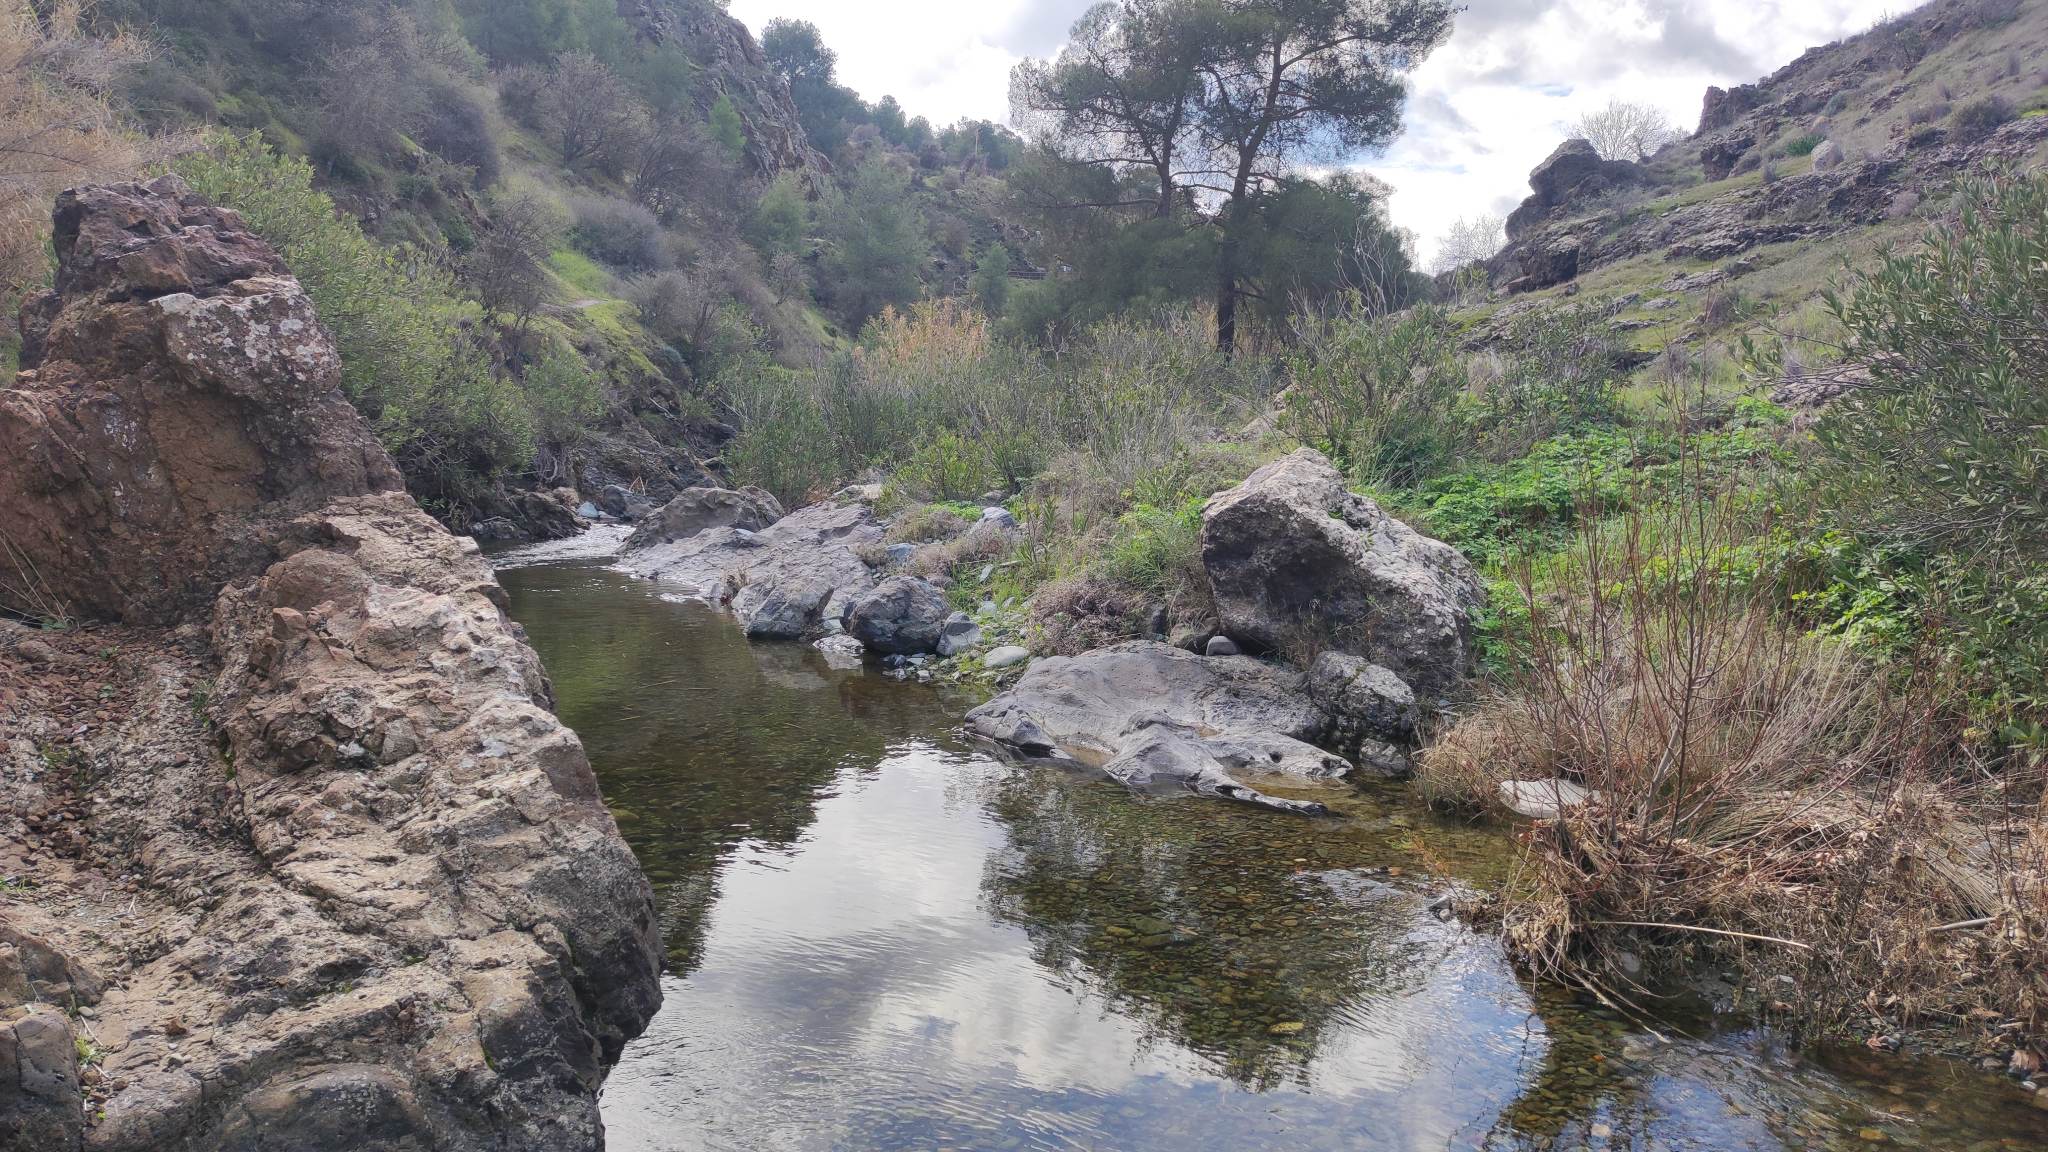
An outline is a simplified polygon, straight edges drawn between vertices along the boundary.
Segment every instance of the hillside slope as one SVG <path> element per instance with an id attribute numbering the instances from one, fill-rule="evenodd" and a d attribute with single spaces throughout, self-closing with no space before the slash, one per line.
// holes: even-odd
<path id="1" fill-rule="evenodd" d="M 1642 164 L 1600 161 L 1582 141 L 1568 141 L 1531 175 L 1532 194 L 1508 222 L 1509 244 L 1485 269 L 1498 296 L 1463 313 L 1485 333 L 1498 335 L 1506 321 L 1569 298 L 1602 306 L 1643 353 L 1672 346 L 1725 359 L 1738 333 L 1763 326 L 1796 337 L 1814 335 L 1820 292 L 1845 261 L 1863 265 L 1882 247 L 1908 244 L 1947 210 L 1960 177 L 2038 166 L 2048 155 L 2048 5 L 2007 0 L 1939 0 L 1855 37 L 1815 49 L 1757 83 L 1706 92 L 1698 130 Z M 1824 347 L 1806 347 L 1808 357 L 1828 358 Z"/>

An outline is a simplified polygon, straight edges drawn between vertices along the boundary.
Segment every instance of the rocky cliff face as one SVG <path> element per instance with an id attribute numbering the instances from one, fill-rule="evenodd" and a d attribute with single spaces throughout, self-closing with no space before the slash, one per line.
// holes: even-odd
<path id="1" fill-rule="evenodd" d="M 552 716 L 549 684 L 470 540 L 452 537 L 400 490 L 394 468 L 338 391 L 335 357 L 300 289 L 232 214 L 197 205 L 172 181 L 76 191 L 59 207 L 59 291 L 35 310 L 48 321 L 40 365 L 0 395 L 0 599 L 62 606 L 103 623 L 51 635 L 0 624 L 0 914 L 0 1149 L 594 1149 L 603 1137 L 595 1100 L 605 1072 L 657 1006 L 659 951 L 650 890 L 602 804 L 580 742 Z"/>
<path id="2" fill-rule="evenodd" d="M 1514 293 L 1540 291 L 1643 256 L 1673 262 L 1678 292 L 1708 276 L 1732 281 L 1788 256 L 1788 246 L 1824 245 L 1910 219 L 1914 205 L 1945 195 L 1958 173 L 2037 163 L 2048 146 L 2048 117 L 2012 114 L 2034 101 L 2042 86 L 2037 62 L 2048 45 L 2048 9 L 2007 0 L 1939 0 L 1853 38 L 1815 49 L 1757 83 L 1706 92 L 1697 133 L 1641 165 L 1602 162 L 1583 141 L 1568 142 L 1531 174 L 1531 195 L 1508 221 L 1509 246 L 1487 266 L 1495 286 Z M 1975 101 L 2003 102 L 2007 120 L 1982 133 L 1961 134 L 1946 126 L 1955 111 Z M 1765 250 L 1746 267 L 1704 267 Z"/>
<path id="3" fill-rule="evenodd" d="M 618 12 L 650 40 L 682 42 L 704 68 L 709 82 L 697 91 L 701 111 L 707 112 L 720 95 L 729 96 L 741 116 L 747 138 L 746 157 L 757 173 L 770 178 L 786 170 L 798 173 L 808 184 L 830 172 L 832 163 L 808 143 L 786 84 L 773 72 L 747 26 L 707 0 L 618 0 Z"/>

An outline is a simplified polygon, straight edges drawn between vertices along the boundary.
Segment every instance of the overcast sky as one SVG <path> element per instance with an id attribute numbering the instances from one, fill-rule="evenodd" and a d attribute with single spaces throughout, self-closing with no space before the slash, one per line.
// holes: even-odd
<path id="1" fill-rule="evenodd" d="M 1886 12 L 1909 8 L 1912 0 L 1467 0 L 1451 40 L 1415 75 L 1404 135 L 1383 156 L 1361 158 L 1360 165 L 1396 188 L 1391 210 L 1397 223 L 1417 232 L 1424 257 L 1453 220 L 1488 212 L 1504 214 L 1527 194 L 1526 174 L 1563 139 L 1568 124 L 1614 97 L 1656 104 L 1687 131 L 1695 126 L 1705 87 L 1753 81 L 1815 46 L 1866 28 Z M 1056 53 L 1074 19 L 1091 5 L 1087 0 L 734 0 L 729 9 L 757 31 L 777 15 L 811 20 L 839 55 L 840 80 L 871 101 L 892 93 L 908 111 L 942 126 L 964 116 L 1008 121 L 1007 76 L 1019 59 Z"/>

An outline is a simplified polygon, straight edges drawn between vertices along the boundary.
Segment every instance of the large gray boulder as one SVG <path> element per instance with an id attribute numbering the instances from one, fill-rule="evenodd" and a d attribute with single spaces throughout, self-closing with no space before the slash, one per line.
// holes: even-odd
<path id="1" fill-rule="evenodd" d="M 1425 537 L 1346 487 L 1343 476 L 1319 453 L 1305 448 L 1257 471 L 1240 486 L 1211 500 L 1204 513 L 1202 558 L 1216 598 L 1222 631 L 1240 643 L 1272 652 L 1311 637 L 1326 650 L 1355 654 L 1384 667 L 1425 696 L 1437 697 L 1456 689 L 1473 671 L 1473 616 L 1484 600 L 1473 565 L 1448 544 Z"/>
<path id="2" fill-rule="evenodd" d="M 1074 656 L 1037 660 L 1009 691 L 969 713 L 966 720 L 976 733 L 1033 757 L 1062 759 L 1097 768 L 1133 789 L 1150 792 L 1194 791 L 1285 811 L 1321 813 L 1322 805 L 1265 795 L 1238 777 L 1253 774 L 1311 779 L 1342 777 L 1352 769 L 1347 761 L 1312 745 L 1326 723 L 1299 673 L 1247 657 L 1203 657 L 1156 642 L 1139 640 Z"/>
<path id="3" fill-rule="evenodd" d="M 858 552 L 883 541 L 884 531 L 867 503 L 852 493 L 796 511 L 757 532 L 731 525 L 707 528 L 676 541 L 627 547 L 619 566 L 630 573 L 671 585 L 692 596 L 728 606 L 750 636 L 760 639 L 801 639 L 826 631 L 827 606 L 863 594 L 874 585 L 874 574 Z"/>
<path id="4" fill-rule="evenodd" d="M 772 494 L 753 486 L 737 490 L 703 487 L 686 489 L 639 525 L 627 542 L 627 548 L 642 548 L 688 539 L 710 528 L 731 527 L 752 531 L 764 530 L 784 517 L 784 510 Z"/>
<path id="5" fill-rule="evenodd" d="M 953 611 L 943 591 L 926 581 L 901 575 L 883 582 L 853 603 L 847 617 L 848 631 L 870 650 L 885 655 L 918 655 L 937 651 Z"/>

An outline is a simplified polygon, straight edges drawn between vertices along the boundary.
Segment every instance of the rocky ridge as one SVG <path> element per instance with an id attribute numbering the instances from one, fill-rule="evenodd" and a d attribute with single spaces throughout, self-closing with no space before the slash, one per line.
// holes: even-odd
<path id="1" fill-rule="evenodd" d="M 2048 38 L 2043 12 L 2004 0 L 1939 0 L 1853 38 L 1815 49 L 1758 83 L 1706 92 L 1697 131 L 1643 163 L 1601 161 L 1584 140 L 1568 141 L 1531 174 L 1531 194 L 1508 220 L 1508 246 L 1485 266 L 1495 287 L 1511 292 L 1533 292 L 1582 280 L 1595 271 L 1651 254 L 1679 266 L 1674 274 L 1738 281 L 1758 268 L 1733 266 L 1761 248 L 1829 241 L 1907 217 L 1922 197 L 1939 193 L 1957 174 L 2035 160 L 2048 142 L 2048 117 L 2012 116 L 1978 139 L 1943 128 L 1943 120 L 1970 98 L 2008 101 L 2040 87 L 2025 63 Z"/>
<path id="2" fill-rule="evenodd" d="M 14 818 L 0 828 L 0 1049 L 0 1149 L 154 1151 L 292 1148 L 589 1149 L 602 1143 L 596 1096 L 607 1069 L 657 1006 L 659 951 L 650 890 L 603 805 L 579 741 L 552 715 L 549 682 L 470 540 L 451 536 L 400 490 L 394 468 L 339 392 L 336 360 L 301 291 L 234 215 L 194 203 L 174 179 L 67 193 L 58 210 L 58 291 L 38 304 L 40 364 L 0 395 L 0 532 L 10 540 L 9 597 L 103 621 L 43 637 L 9 624 L 0 643 L 0 801 Z"/>

